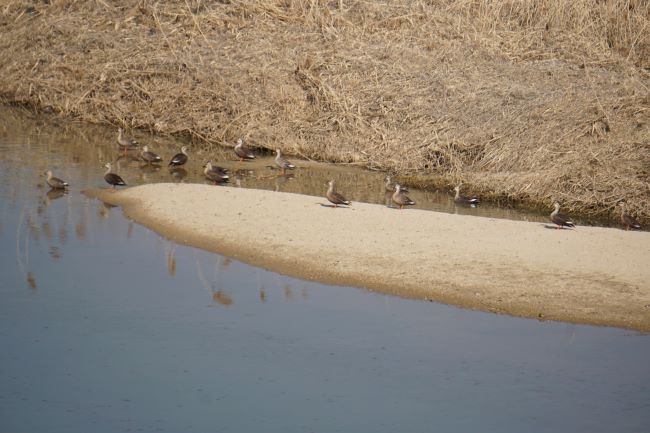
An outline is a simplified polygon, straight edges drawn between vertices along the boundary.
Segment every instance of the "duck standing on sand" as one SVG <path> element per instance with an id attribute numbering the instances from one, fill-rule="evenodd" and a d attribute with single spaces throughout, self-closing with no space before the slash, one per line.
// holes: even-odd
<path id="1" fill-rule="evenodd" d="M 179 153 L 175 154 L 171 159 L 168 165 L 170 167 L 179 167 L 185 164 L 188 160 L 187 150 L 187 146 L 182 146 Z"/>
<path id="2" fill-rule="evenodd" d="M 116 188 L 116 186 L 125 186 L 127 185 L 123 179 L 117 174 L 111 172 L 112 167 L 110 163 L 106 163 L 104 167 L 108 169 L 105 171 L 104 179 L 108 184 L 112 185 L 114 191 Z"/>
<path id="3" fill-rule="evenodd" d="M 334 180 L 330 180 L 327 184 L 328 184 L 328 189 L 326 193 L 326 197 L 330 202 L 334 204 L 334 208 L 338 207 L 338 205 L 351 205 L 351 201 L 347 200 L 344 196 L 339 193 L 335 191 L 335 184 Z"/>
<path id="4" fill-rule="evenodd" d="M 392 200 L 395 204 L 399 205 L 401 210 L 406 205 L 415 205 L 415 201 L 412 200 L 404 193 L 399 184 L 395 184 L 395 191 L 392 196 Z"/>
<path id="5" fill-rule="evenodd" d="M 625 203 L 621 201 L 617 204 L 621 207 L 621 221 L 623 224 L 625 230 L 641 230 L 642 228 L 641 224 L 632 216 L 626 212 L 626 207 Z"/>
<path id="6" fill-rule="evenodd" d="M 455 193 L 454 202 L 459 205 L 475 207 L 480 202 L 478 198 L 474 197 L 468 197 L 460 195 L 460 186 L 462 185 L 459 185 L 455 187 L 454 188 Z"/>
<path id="7" fill-rule="evenodd" d="M 245 160 L 252 160 L 256 158 L 255 154 L 248 148 L 241 138 L 239 138 L 236 143 L 234 150 L 235 154 L 239 157 L 242 162 Z"/>
<path id="8" fill-rule="evenodd" d="M 286 169 L 295 169 L 295 165 L 288 160 L 283 157 L 282 157 L 280 149 L 276 149 L 276 153 L 275 164 L 280 168 L 281 172 L 281 174 L 285 174 Z"/>
<path id="9" fill-rule="evenodd" d="M 571 219 L 566 215 L 559 212 L 560 208 L 560 204 L 556 201 L 554 204 L 554 211 L 550 215 L 550 220 L 557 226 L 556 229 L 561 229 L 565 227 L 572 228 L 576 227 Z"/>
<path id="10" fill-rule="evenodd" d="M 45 172 L 46 176 L 47 176 L 46 181 L 48 185 L 51 189 L 58 190 L 62 190 L 68 187 L 69 185 L 68 183 L 64 181 L 59 178 L 52 175 L 52 171 L 49 170 Z"/>

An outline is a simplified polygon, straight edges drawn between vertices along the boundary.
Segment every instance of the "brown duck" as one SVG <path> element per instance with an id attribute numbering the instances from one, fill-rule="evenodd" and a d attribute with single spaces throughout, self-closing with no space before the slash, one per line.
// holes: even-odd
<path id="1" fill-rule="evenodd" d="M 229 182 L 228 170 L 222 167 L 213 165 L 209 160 L 204 167 L 204 174 L 207 179 L 213 181 L 215 184 L 220 183 L 224 183 Z"/>
<path id="2" fill-rule="evenodd" d="M 119 127 L 118 132 L 117 140 L 119 148 L 124 151 L 136 149 L 139 145 L 138 141 L 130 137 L 125 137 L 123 128 Z"/>
<path id="3" fill-rule="evenodd" d="M 288 169 L 295 169 L 295 165 L 288 160 L 283 157 L 282 156 L 281 151 L 280 149 L 276 149 L 276 154 L 275 163 L 278 168 L 280 168 L 282 174 L 284 174 L 287 168 Z"/>
<path id="4" fill-rule="evenodd" d="M 52 171 L 48 170 L 47 172 L 46 170 L 46 181 L 48 185 L 52 189 L 58 190 L 67 188 L 69 185 L 68 183 L 64 181 L 57 177 L 53 177 Z"/>
<path id="5" fill-rule="evenodd" d="M 404 192 L 399 184 L 395 184 L 395 191 L 392 196 L 392 200 L 395 204 L 400 206 L 400 209 L 407 205 L 414 205 L 415 201 L 411 200 Z"/>
<path id="6" fill-rule="evenodd" d="M 623 225 L 625 230 L 641 230 L 642 228 L 641 224 L 639 223 L 637 219 L 630 215 L 626 210 L 626 206 L 624 202 L 617 203 L 621 208 L 621 221 Z"/>
<path id="7" fill-rule="evenodd" d="M 550 215 L 550 219 L 557 227 L 555 228 L 560 229 L 566 227 L 570 228 L 574 228 L 575 226 L 574 222 L 566 215 L 559 212 L 560 208 L 559 203 L 555 202 L 554 205 L 554 211 Z"/>
<path id="8" fill-rule="evenodd" d="M 112 167 L 110 163 L 106 163 L 105 166 L 107 169 L 104 176 L 104 180 L 109 184 L 112 185 L 113 189 L 116 189 L 116 186 L 125 186 L 127 185 L 123 179 L 117 174 L 112 172 Z"/>
<path id="9" fill-rule="evenodd" d="M 162 162 L 162 158 L 157 154 L 151 151 L 149 151 L 149 149 L 147 145 L 144 145 L 140 154 L 141 159 L 148 164 L 153 164 Z"/>
<path id="10" fill-rule="evenodd" d="M 391 193 L 395 191 L 395 188 L 396 182 L 392 182 L 391 176 L 386 176 L 385 179 L 385 191 L 387 192 L 391 192 Z M 406 192 L 408 192 L 408 189 L 403 186 L 401 186 L 401 191 Z"/>
<path id="11" fill-rule="evenodd" d="M 480 203 L 479 199 L 475 197 L 467 197 L 460 194 L 460 186 L 462 185 L 459 185 L 454 188 L 455 193 L 454 202 L 457 204 L 465 206 L 469 206 L 474 207 Z"/>
<path id="12" fill-rule="evenodd" d="M 347 200 L 344 196 L 339 193 L 335 191 L 335 183 L 333 179 L 328 182 L 328 189 L 326 193 L 326 197 L 332 204 L 333 202 L 335 209 L 339 205 L 351 205 L 351 201 Z"/>
<path id="13" fill-rule="evenodd" d="M 248 148 L 241 138 L 239 138 L 236 143 L 234 150 L 235 154 L 239 157 L 242 162 L 245 160 L 252 160 L 256 158 L 255 154 Z"/>
<path id="14" fill-rule="evenodd" d="M 187 163 L 188 159 L 187 150 L 187 146 L 182 146 L 179 153 L 175 154 L 171 159 L 168 165 L 170 167 L 179 167 Z"/>

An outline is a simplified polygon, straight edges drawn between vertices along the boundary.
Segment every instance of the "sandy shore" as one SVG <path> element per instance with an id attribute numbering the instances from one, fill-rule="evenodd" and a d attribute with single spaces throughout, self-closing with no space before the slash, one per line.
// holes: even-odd
<path id="1" fill-rule="evenodd" d="M 456 215 L 411 209 L 399 210 L 373 204 L 356 203 L 350 208 L 331 209 L 325 198 L 266 191 L 194 184 L 149 184 L 119 191 L 91 190 L 85 194 L 122 207 L 129 217 L 175 241 L 224 254 L 249 263 L 294 276 L 337 284 L 357 286 L 397 295 L 438 301 L 476 309 L 542 319 L 615 326 L 650 331 L 650 233 L 593 227 L 579 227 L 575 230 L 556 230 L 545 224 Z"/>

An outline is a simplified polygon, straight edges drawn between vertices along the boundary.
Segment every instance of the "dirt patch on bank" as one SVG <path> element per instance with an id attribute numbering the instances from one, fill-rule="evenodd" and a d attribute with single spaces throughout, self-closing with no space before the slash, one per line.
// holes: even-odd
<path id="1" fill-rule="evenodd" d="M 355 203 L 349 208 L 329 209 L 324 198 L 277 192 L 204 185 L 150 184 L 115 192 L 103 189 L 85 192 L 108 203 L 122 206 L 128 216 L 178 242 L 196 246 L 294 276 L 337 284 L 353 285 L 396 295 L 433 300 L 471 308 L 526 317 L 622 327 L 647 331 L 650 327 L 650 233 L 582 226 L 574 230 L 557 230 L 545 224 L 456 215 L 411 209 L 401 211 L 379 205 Z"/>
<path id="2" fill-rule="evenodd" d="M 184 1 L 46 2 L 19 0 L 0 7 L 0 97 L 75 118 L 168 134 L 192 136 L 200 146 L 231 145 L 242 135 L 250 145 L 272 149 L 279 147 L 307 158 L 358 165 L 395 172 L 423 185 L 448 187 L 462 181 L 468 190 L 488 198 L 547 208 L 554 198 L 570 211 L 598 215 L 613 213 L 616 200 L 627 199 L 629 209 L 647 222 L 650 215 L 650 3 L 643 1 L 459 1 L 236 1 L 220 2 Z"/>

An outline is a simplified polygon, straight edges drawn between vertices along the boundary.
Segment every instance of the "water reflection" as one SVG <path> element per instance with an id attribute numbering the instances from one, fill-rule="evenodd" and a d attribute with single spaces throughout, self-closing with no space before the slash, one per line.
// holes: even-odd
<path id="1" fill-rule="evenodd" d="M 147 183 L 166 182 L 178 182 L 210 184 L 204 177 L 202 167 L 208 160 L 229 170 L 232 186 L 305 194 L 323 197 L 326 189 L 322 186 L 329 180 L 333 180 L 350 201 L 374 203 L 392 206 L 390 195 L 386 190 L 384 174 L 351 167 L 320 164 L 308 161 L 292 160 L 298 165 L 295 170 L 282 174 L 275 165 L 273 157 L 261 154 L 253 161 L 244 161 L 234 158 L 232 149 L 216 147 L 208 151 L 190 149 L 188 162 L 182 167 L 170 168 L 155 164 L 143 163 L 139 150 L 123 152 L 115 144 L 115 132 L 113 128 L 66 123 L 55 129 L 46 127 L 44 122 L 39 128 L 34 129 L 34 120 L 28 116 L 7 112 L 12 118 L 9 125 L 17 130 L 31 131 L 26 139 L 31 157 L 40 172 L 50 168 L 71 183 L 77 190 L 88 187 L 105 187 L 100 167 L 112 162 L 114 172 L 118 174 L 131 186 Z M 418 203 L 413 207 L 445 212 L 544 222 L 548 219 L 547 215 L 524 213 L 483 204 L 476 208 L 466 208 L 455 205 L 451 191 L 429 191 L 410 189 L 409 196 Z M 139 141 L 147 141 L 167 161 L 178 152 L 178 143 L 170 138 L 154 136 Z M 71 179 L 72 169 L 79 171 L 75 179 Z M 54 155 L 58 162 L 53 165 L 51 160 Z"/>
<path id="2" fill-rule="evenodd" d="M 212 298 L 214 302 L 227 307 L 233 304 L 233 300 L 231 296 L 228 294 L 222 289 L 219 289 L 212 292 Z"/>
<path id="3" fill-rule="evenodd" d="M 174 244 L 170 242 L 166 248 L 166 264 L 168 273 L 170 277 L 174 277 L 176 274 L 176 266 L 175 249 Z"/>
<path id="4" fill-rule="evenodd" d="M 481 431 L 519 432 L 572 431 L 645 433 L 650 425 L 650 369 L 650 337 L 620 330 L 517 319 L 369 293 L 363 290 L 301 281 L 247 265 L 222 256 L 175 244 L 125 218 L 120 210 L 82 195 L 79 190 L 88 186 L 103 187 L 101 163 L 117 159 L 113 132 L 62 124 L 59 130 L 18 119 L 0 122 L 0 151 L 0 244 L 5 262 L 0 292 L 0 431 L 71 431 L 139 431 L 211 431 L 234 432 L 264 430 L 269 432 L 348 431 L 383 433 L 398 431 Z M 231 171 L 243 186 L 323 194 L 326 179 L 336 179 L 355 201 L 385 200 L 382 178 L 371 174 L 328 168 L 299 167 L 291 177 L 277 177 L 277 171 L 231 161 Z M 72 183 L 70 193 L 50 198 L 39 173 L 50 166 Z M 150 181 L 171 181 L 169 170 L 141 173 L 138 161 L 119 160 L 120 168 L 135 184 L 145 173 Z M 201 183 L 200 160 L 217 157 L 192 154 L 184 181 Z M 18 125 L 10 135 L 7 124 Z"/>
<path id="5" fill-rule="evenodd" d="M 181 182 L 187 177 L 188 173 L 184 168 L 180 167 L 169 168 L 169 172 L 172 178 L 177 182 Z"/>
<path id="6" fill-rule="evenodd" d="M 30 271 L 31 272 L 27 272 L 27 275 L 26 280 L 28 284 L 29 287 L 34 291 L 36 291 L 38 288 L 34 274 Z"/>
<path id="7" fill-rule="evenodd" d="M 68 194 L 68 191 L 63 189 L 50 189 L 46 194 L 46 206 L 50 205 L 52 201 L 59 199 L 63 197 L 67 194 Z"/>

